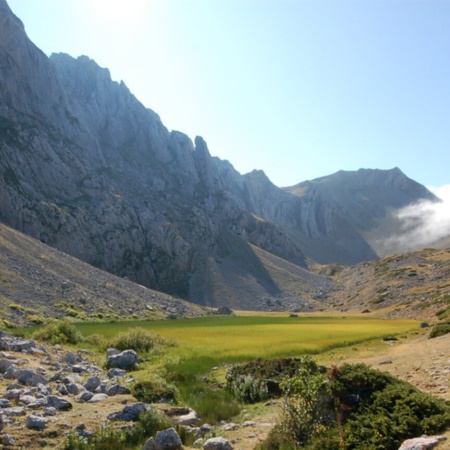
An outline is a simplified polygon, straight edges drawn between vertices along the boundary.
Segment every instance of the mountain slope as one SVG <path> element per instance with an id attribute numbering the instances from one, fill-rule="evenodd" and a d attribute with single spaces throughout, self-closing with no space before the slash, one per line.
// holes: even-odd
<path id="1" fill-rule="evenodd" d="M 334 308 L 342 311 L 353 310 L 361 311 L 368 310 L 385 317 L 402 317 L 435 322 L 450 317 L 450 248 L 448 249 L 428 249 L 402 254 L 398 254 L 375 261 L 361 263 L 352 267 L 336 266 L 330 266 L 324 269 L 323 273 L 334 273 L 335 290 L 329 295 Z"/>
<path id="2" fill-rule="evenodd" d="M 176 317 L 192 317 L 206 314 L 205 310 L 193 304 L 144 287 L 97 269 L 79 260 L 39 242 L 19 232 L 0 224 L 0 294 L 1 318 L 7 326 L 11 324 L 23 326 L 55 318 L 71 317 L 79 319 L 108 319 L 132 317 L 146 319 L 164 318 L 169 315 Z"/>

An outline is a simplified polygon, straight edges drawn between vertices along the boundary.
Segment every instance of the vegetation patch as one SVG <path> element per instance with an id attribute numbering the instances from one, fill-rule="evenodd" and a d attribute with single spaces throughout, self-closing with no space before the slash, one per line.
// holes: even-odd
<path id="1" fill-rule="evenodd" d="M 429 337 L 429 338 L 433 338 L 445 335 L 449 333 L 450 333 L 450 320 L 447 321 L 442 323 L 435 324 L 430 332 Z"/>
<path id="2" fill-rule="evenodd" d="M 346 364 L 339 368 L 334 367 L 325 374 L 321 372 L 318 365 L 311 358 L 306 357 L 301 368 L 294 377 L 285 380 L 282 386 L 284 390 L 284 402 L 279 422 L 270 433 L 267 439 L 259 448 L 264 449 L 292 449 L 300 447 L 311 450 L 334 450 L 342 448 L 356 450 L 397 450 L 402 441 L 413 436 L 438 433 L 450 427 L 450 403 L 433 397 L 420 391 L 409 384 L 387 374 L 370 368 L 363 364 L 350 365 Z"/>
<path id="3" fill-rule="evenodd" d="M 75 326 L 75 325 L 67 320 L 64 320 L 49 324 L 35 332 L 33 336 L 35 339 L 49 342 L 53 345 L 60 344 L 70 344 L 74 345 L 84 341 L 84 337 L 80 332 Z"/>
<path id="4" fill-rule="evenodd" d="M 108 341 L 108 346 L 122 351 L 128 349 L 132 349 L 138 352 L 143 352 L 148 353 L 151 351 L 155 352 L 164 348 L 174 346 L 176 345 L 174 340 L 165 338 L 157 333 L 145 329 L 141 327 L 137 327 L 125 332 L 121 332 L 115 337 Z"/>
<path id="5" fill-rule="evenodd" d="M 300 358 L 282 358 L 273 360 L 258 359 L 248 363 L 234 366 L 227 371 L 226 377 L 228 390 L 241 400 L 248 403 L 252 403 L 266 400 L 270 398 L 276 398 L 280 397 L 282 393 L 281 384 L 284 379 L 293 377 L 300 368 L 303 362 Z M 322 371 L 325 372 L 324 366 Z"/>

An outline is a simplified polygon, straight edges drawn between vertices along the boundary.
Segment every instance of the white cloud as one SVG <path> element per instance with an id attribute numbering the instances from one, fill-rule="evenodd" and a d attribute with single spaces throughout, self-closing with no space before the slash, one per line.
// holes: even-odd
<path id="1" fill-rule="evenodd" d="M 413 205 L 407 206 L 396 213 L 396 218 L 400 224 L 397 232 L 383 244 L 386 249 L 390 247 L 396 251 L 408 251 L 418 249 L 434 243 L 440 239 L 445 237 L 450 236 L 450 185 L 446 185 L 441 187 L 427 187 L 442 201 L 436 202 L 425 200 Z"/>

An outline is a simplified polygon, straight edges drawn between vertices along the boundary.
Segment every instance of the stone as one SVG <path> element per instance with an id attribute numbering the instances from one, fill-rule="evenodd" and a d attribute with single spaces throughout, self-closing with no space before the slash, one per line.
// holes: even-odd
<path id="1" fill-rule="evenodd" d="M 44 417 L 33 414 L 32 414 L 27 417 L 26 422 L 26 426 L 29 428 L 33 429 L 42 430 L 46 428 L 47 427 L 48 419 L 44 418 Z"/>
<path id="2" fill-rule="evenodd" d="M 431 449 L 437 445 L 441 442 L 447 439 L 445 436 L 424 436 L 417 438 L 409 439 L 403 442 L 398 450 L 426 450 Z"/>
<path id="3" fill-rule="evenodd" d="M 121 411 L 109 414 L 108 417 L 109 420 L 132 421 L 137 421 L 141 413 L 146 410 L 146 405 L 143 403 L 136 403 L 136 404 L 124 407 Z"/>
<path id="4" fill-rule="evenodd" d="M 18 406 L 16 407 L 4 408 L 2 411 L 3 415 L 7 416 L 8 417 L 18 417 L 22 416 L 26 414 L 26 408 L 24 407 Z"/>
<path id="5" fill-rule="evenodd" d="M 45 377 L 37 373 L 30 369 L 23 369 L 25 370 L 21 370 L 18 374 L 17 380 L 21 383 L 28 386 L 38 386 L 38 384 L 44 384 L 44 385 L 49 383 L 49 380 Z"/>
<path id="6" fill-rule="evenodd" d="M 43 413 L 48 416 L 54 416 L 58 413 L 57 412 L 56 408 L 52 407 L 45 407 Z"/>
<path id="7" fill-rule="evenodd" d="M 159 431 L 157 432 L 155 440 L 156 444 L 156 448 L 159 450 L 176 450 L 182 448 L 182 442 L 180 437 L 174 428 L 170 428 L 165 430 Z"/>
<path id="8" fill-rule="evenodd" d="M 179 424 L 185 426 L 191 426 L 198 422 L 199 418 L 199 417 L 196 411 L 192 410 L 189 413 L 181 416 L 178 419 Z"/>
<path id="9" fill-rule="evenodd" d="M 0 373 L 3 374 L 4 374 L 7 370 L 13 363 L 13 362 L 7 359 L 1 359 L 0 362 Z"/>
<path id="10" fill-rule="evenodd" d="M 217 314 L 222 315 L 231 315 L 233 314 L 233 310 L 230 308 L 226 306 L 222 306 L 217 309 Z"/>
<path id="11" fill-rule="evenodd" d="M 232 450 L 232 446 L 228 440 L 222 437 L 217 437 L 215 438 L 211 438 L 207 440 L 203 446 L 203 450 Z"/>
<path id="12" fill-rule="evenodd" d="M 81 393 L 76 397 L 76 400 L 79 402 L 86 402 L 90 400 L 94 395 L 94 394 L 88 391 L 85 391 Z"/>
<path id="13" fill-rule="evenodd" d="M 121 353 L 120 350 L 113 348 L 108 348 L 106 351 L 106 357 L 109 358 L 111 356 L 117 355 Z"/>
<path id="14" fill-rule="evenodd" d="M 19 397 L 19 402 L 25 405 L 28 405 L 33 403 L 37 401 L 36 397 L 35 397 L 31 395 L 23 395 Z"/>
<path id="15" fill-rule="evenodd" d="M 0 408 L 7 408 L 11 406 L 11 402 L 7 399 L 6 398 L 2 398 L 1 400 L 0 398 Z"/>
<path id="16" fill-rule="evenodd" d="M 47 407 L 53 407 L 58 410 L 63 410 L 63 411 L 72 409 L 73 407 L 72 403 L 68 400 L 62 397 L 54 396 L 55 395 L 51 395 L 47 397 Z"/>
<path id="17" fill-rule="evenodd" d="M 142 449 L 143 450 L 157 450 L 155 441 L 153 437 L 150 437 L 145 443 Z"/>
<path id="18" fill-rule="evenodd" d="M 63 359 L 64 362 L 70 365 L 73 365 L 82 362 L 82 358 L 78 355 L 75 354 L 71 352 L 67 352 L 67 353 Z"/>
<path id="19" fill-rule="evenodd" d="M 136 352 L 132 349 L 128 349 L 118 354 L 113 354 L 107 358 L 107 366 L 111 368 L 113 367 L 126 370 L 134 367 L 140 360 Z"/>
<path id="20" fill-rule="evenodd" d="M 112 386 L 106 391 L 106 394 L 109 396 L 121 395 L 130 394 L 131 392 L 129 388 L 117 384 Z"/>
<path id="21" fill-rule="evenodd" d="M 101 383 L 101 381 L 99 377 L 97 376 L 93 376 L 86 381 L 83 386 L 87 391 L 94 392 Z"/>
<path id="22" fill-rule="evenodd" d="M 12 380 L 17 378 L 20 372 L 20 370 L 15 364 L 11 364 L 6 371 L 3 376 L 4 379 Z"/>
<path id="23" fill-rule="evenodd" d="M 81 392 L 82 392 L 86 389 L 81 385 L 79 385 L 75 383 L 70 383 L 66 385 L 65 386 L 66 390 L 68 393 L 68 394 L 76 396 L 77 395 Z"/>
<path id="24" fill-rule="evenodd" d="M 13 438 L 9 435 L 8 434 L 4 434 L 2 438 L 2 445 L 5 447 L 11 446 L 15 445 L 16 442 L 14 438 Z"/>
<path id="25" fill-rule="evenodd" d="M 95 394 L 88 400 L 88 403 L 96 403 L 104 400 L 109 397 L 108 396 L 107 394 L 99 393 Z"/>
<path id="26" fill-rule="evenodd" d="M 121 377 L 125 376 L 126 374 L 126 370 L 117 368 L 112 368 L 108 370 L 107 374 L 108 378 Z"/>

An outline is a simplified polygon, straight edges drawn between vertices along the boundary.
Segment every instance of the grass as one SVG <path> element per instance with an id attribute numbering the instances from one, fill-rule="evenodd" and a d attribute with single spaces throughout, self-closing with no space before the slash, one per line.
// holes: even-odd
<path id="1" fill-rule="evenodd" d="M 366 317 L 350 316 L 346 318 L 335 316 L 324 317 L 315 315 L 292 318 L 285 314 L 260 315 L 214 316 L 200 318 L 157 321 L 88 322 L 73 324 L 86 339 L 80 345 L 86 347 L 90 344 L 93 349 L 104 352 L 104 341 L 111 342 L 123 333 L 138 329 L 158 334 L 166 342 L 175 342 L 173 346 L 165 346 L 163 352 L 145 354 L 145 349 L 137 352 L 144 357 L 151 355 L 148 361 L 143 363 L 140 369 L 133 373 L 137 382 L 157 384 L 163 394 L 173 384 L 179 393 L 181 402 L 195 409 L 206 423 L 214 423 L 231 418 L 239 413 L 241 406 L 223 387 L 225 383 L 225 369 L 231 364 L 261 358 L 267 359 L 298 356 L 306 354 L 316 354 L 338 347 L 345 346 L 419 329 L 419 322 L 410 320 L 383 320 Z M 39 327 L 24 330 L 27 334 Z"/>
<path id="2" fill-rule="evenodd" d="M 79 331 L 85 336 L 96 334 L 103 335 L 107 338 L 136 327 L 140 327 L 157 333 L 166 338 L 174 340 L 179 344 L 170 351 L 188 366 L 195 365 L 198 372 L 205 372 L 215 366 L 227 363 L 245 361 L 257 358 L 271 358 L 297 356 L 303 354 L 315 354 L 337 347 L 354 344 L 375 338 L 381 338 L 389 335 L 403 333 L 417 328 L 419 322 L 408 320 L 385 320 L 356 317 L 301 317 L 295 318 L 271 316 L 245 316 L 217 317 L 213 316 L 193 319 L 182 319 L 174 321 L 138 321 L 103 323 L 84 323 L 76 324 Z"/>

